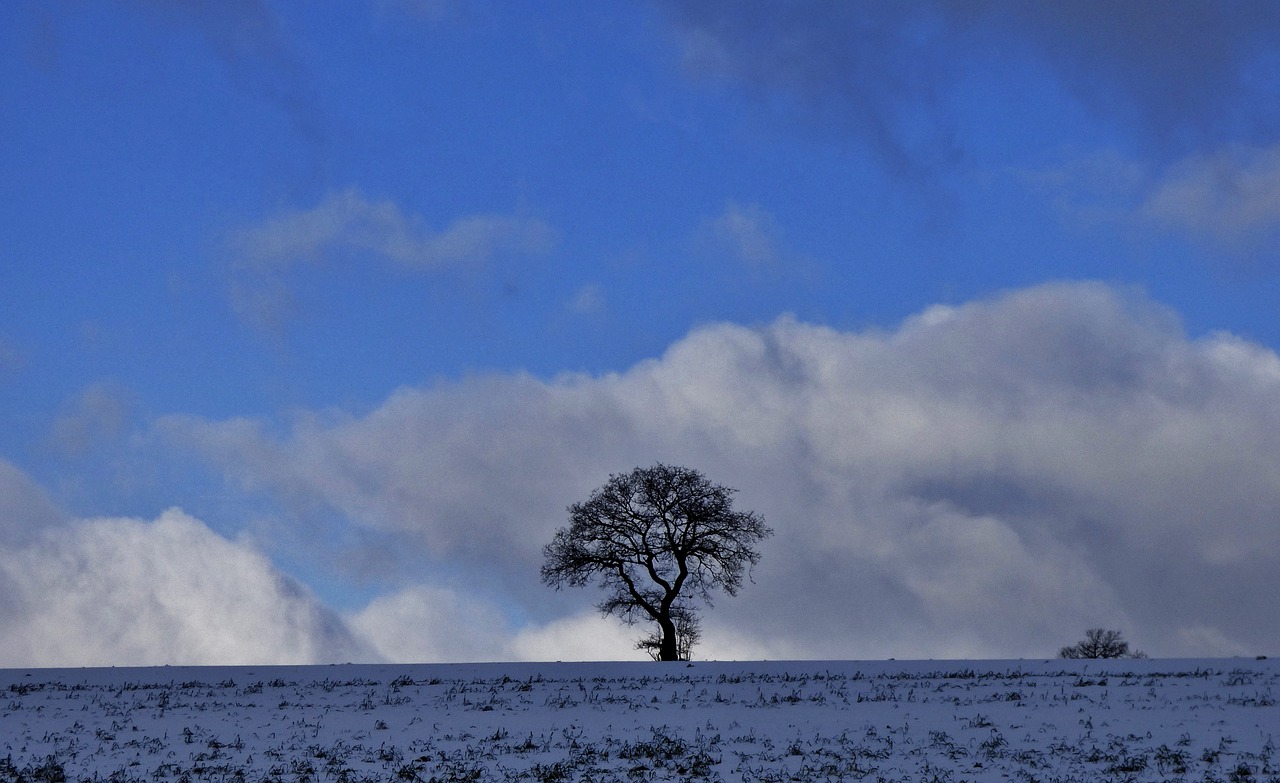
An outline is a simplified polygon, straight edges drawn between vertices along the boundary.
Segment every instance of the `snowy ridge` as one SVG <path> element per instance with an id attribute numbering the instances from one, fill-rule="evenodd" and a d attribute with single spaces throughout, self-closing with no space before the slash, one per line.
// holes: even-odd
<path id="1" fill-rule="evenodd" d="M 1280 781 L 1276 739 L 1280 734 L 1280 666 L 1270 660 L 1200 659 L 1196 660 L 771 662 L 619 663 L 552 663 L 46 669 L 0 671 L 0 781 L 36 780 L 192 781 L 646 781 L 669 780 L 786 781 L 866 780 L 875 781 Z"/>

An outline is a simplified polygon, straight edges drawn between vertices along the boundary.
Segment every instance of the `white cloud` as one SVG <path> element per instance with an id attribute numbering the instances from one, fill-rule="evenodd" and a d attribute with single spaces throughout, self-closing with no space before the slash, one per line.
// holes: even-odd
<path id="1" fill-rule="evenodd" d="M 765 543 L 756 583 L 707 614 L 707 633 L 723 648 L 805 657 L 926 657 L 1051 654 L 1087 627 L 1120 624 L 1134 643 L 1154 654 L 1213 654 L 1275 646 L 1280 619 L 1269 596 L 1280 541 L 1272 514 L 1280 498 L 1280 362 L 1272 351 L 1223 334 L 1188 340 L 1173 314 L 1135 292 L 1086 283 L 1048 285 L 927 313 L 890 332 L 849 333 L 783 319 L 759 330 L 726 324 L 698 329 L 657 358 L 618 374 L 541 379 L 495 375 L 427 389 L 401 389 L 368 415 L 304 417 L 281 439 L 256 422 L 168 418 L 159 427 L 176 444 L 201 452 L 251 490 L 270 492 L 301 521 L 324 506 L 362 526 L 398 537 L 413 553 L 413 582 L 446 567 L 461 601 L 473 590 L 501 598 L 505 614 L 535 628 L 582 611 L 599 597 L 589 590 L 554 592 L 537 583 L 542 546 L 564 519 L 564 509 L 614 472 L 659 460 L 696 466 L 713 479 L 740 488 L 739 502 L 764 514 L 779 534 Z"/>
<path id="2" fill-rule="evenodd" d="M 648 656 L 634 648 L 637 639 L 647 634 L 644 630 L 619 624 L 616 620 L 603 618 L 597 613 L 582 613 L 552 621 L 542 626 L 530 626 L 516 635 L 511 645 L 516 660 L 549 661 L 647 660 Z"/>
<path id="3" fill-rule="evenodd" d="M 445 588 L 419 585 L 375 600 L 348 619 L 351 628 L 371 642 L 381 656 L 389 660 L 412 662 L 501 661 L 513 659 L 508 650 L 510 635 L 505 617 L 501 611 L 482 600 Z"/>
<path id="4" fill-rule="evenodd" d="M 765 543 L 755 583 L 705 614 L 702 655 L 715 658 L 1029 656 L 1051 654 L 1089 626 L 1121 627 L 1135 644 L 1155 655 L 1235 654 L 1273 648 L 1280 619 L 1269 597 L 1280 541 L 1272 516 L 1280 498 L 1280 359 L 1267 348 L 1222 333 L 1189 341 L 1171 313 L 1136 293 L 1092 283 L 1043 286 L 961 306 L 931 308 L 891 332 L 849 333 L 783 319 L 761 329 L 722 324 L 698 329 L 657 358 L 619 374 L 539 379 L 496 375 L 423 390 L 403 388 L 370 414 L 301 416 L 279 436 L 263 422 L 169 418 L 157 426 L 174 444 L 201 452 L 253 492 L 269 492 L 297 521 L 338 516 L 395 542 L 404 564 L 382 558 L 377 576 L 410 585 L 343 617 L 325 608 L 248 543 L 227 540 L 176 509 L 154 521 L 68 518 L 19 470 L 0 462 L 0 665 L 282 662 L 358 659 L 433 660 L 639 658 L 633 641 L 644 633 L 593 613 L 594 590 L 551 591 L 537 581 L 542 547 L 573 503 L 614 472 L 659 460 L 689 464 L 740 490 L 739 503 L 762 513 L 779 533 Z"/>
<path id="5" fill-rule="evenodd" d="M 278 573 L 265 557 L 247 545 L 226 540 L 178 510 L 170 510 L 151 522 L 129 519 L 89 519 L 50 527 L 25 545 L 11 541 L 0 550 L 0 665 L 9 667 L 192 664 L 317 663 L 369 659 L 373 653 L 347 630 L 338 616 L 320 605 L 304 588 Z"/>
<path id="6" fill-rule="evenodd" d="M 647 654 L 636 649 L 636 641 L 651 630 L 641 624 L 629 627 L 591 610 L 569 616 L 515 625 L 496 604 L 460 590 L 418 584 L 373 600 L 370 604 L 347 617 L 348 625 L 388 660 L 411 662 L 648 660 Z M 777 646 L 748 641 L 729 629 L 716 628 L 705 634 L 705 643 L 699 646 L 700 657 L 727 659 L 779 658 Z"/>

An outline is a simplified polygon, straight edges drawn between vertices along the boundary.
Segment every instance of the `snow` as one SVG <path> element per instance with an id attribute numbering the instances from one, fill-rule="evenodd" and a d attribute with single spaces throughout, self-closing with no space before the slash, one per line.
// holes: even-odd
<path id="1" fill-rule="evenodd" d="M 719 780 L 732 781 L 1280 781 L 1275 739 L 1280 733 L 1280 664 L 1251 659 L 1127 660 L 1104 661 L 910 661 L 623 663 L 554 663 L 0 670 L 0 780 L 195 781 L 614 781 Z"/>

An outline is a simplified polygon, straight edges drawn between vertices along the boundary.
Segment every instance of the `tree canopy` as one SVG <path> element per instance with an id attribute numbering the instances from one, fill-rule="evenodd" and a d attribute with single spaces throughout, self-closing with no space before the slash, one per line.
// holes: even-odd
<path id="1" fill-rule="evenodd" d="M 568 506 L 570 525 L 559 529 L 544 549 L 543 582 L 559 588 L 565 585 L 580 587 L 596 580 L 606 596 L 597 606 L 605 614 L 615 614 L 629 625 L 643 619 L 656 623 L 656 632 L 637 645 L 664 661 L 687 659 L 700 630 L 694 603 L 710 603 L 714 588 L 735 596 L 760 556 L 754 547 L 773 532 L 755 512 L 733 510 L 732 497 L 736 490 L 712 483 L 696 469 L 659 464 L 612 476 L 585 501 Z"/>
<path id="2" fill-rule="evenodd" d="M 1085 638 L 1076 644 L 1061 648 L 1058 657 L 1066 659 L 1105 659 L 1130 657 L 1135 658 L 1146 658 L 1145 654 L 1139 651 L 1130 652 L 1129 643 L 1124 639 L 1120 631 L 1097 628 L 1087 629 Z"/>

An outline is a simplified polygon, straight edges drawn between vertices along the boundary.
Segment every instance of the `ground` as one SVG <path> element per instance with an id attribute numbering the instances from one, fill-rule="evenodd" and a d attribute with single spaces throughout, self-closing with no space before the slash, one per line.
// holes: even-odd
<path id="1" fill-rule="evenodd" d="M 1208 660 L 594 663 L 57 669 L 0 671 L 0 781 L 112 780 L 117 781 L 650 781 L 681 780 L 772 781 L 1280 781 L 1275 737 L 1280 735 L 1280 664 L 1265 659 Z"/>

